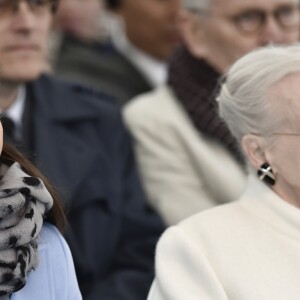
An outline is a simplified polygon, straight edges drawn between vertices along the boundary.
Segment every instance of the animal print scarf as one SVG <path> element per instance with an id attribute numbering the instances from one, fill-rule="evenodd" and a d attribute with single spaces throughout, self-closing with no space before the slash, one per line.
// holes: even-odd
<path id="1" fill-rule="evenodd" d="M 53 200 L 51 196 L 40 179 L 35 177 L 31 177 L 23 171 L 18 163 L 15 163 L 9 167 L 3 164 L 0 168 L 0 300 L 10 299 L 11 294 L 19 290 L 25 286 L 28 273 L 37 267 L 38 263 L 37 242 L 36 240 L 42 227 L 44 214 L 52 208 Z"/>

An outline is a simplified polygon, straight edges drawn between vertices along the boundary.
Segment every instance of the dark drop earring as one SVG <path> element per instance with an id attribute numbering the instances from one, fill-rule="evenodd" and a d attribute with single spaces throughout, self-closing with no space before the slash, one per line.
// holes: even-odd
<path id="1" fill-rule="evenodd" d="M 265 182 L 266 183 L 270 185 L 274 185 L 275 183 L 275 177 L 272 170 L 271 166 L 266 162 L 262 164 L 257 172 L 257 174 L 260 180 Z"/>

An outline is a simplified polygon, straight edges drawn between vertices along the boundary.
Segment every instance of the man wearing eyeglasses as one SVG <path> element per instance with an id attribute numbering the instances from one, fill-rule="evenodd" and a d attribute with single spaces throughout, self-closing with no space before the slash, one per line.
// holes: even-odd
<path id="1" fill-rule="evenodd" d="M 243 163 L 237 146 L 228 129 L 219 118 L 214 103 L 214 97 L 219 78 L 237 59 L 253 49 L 270 44 L 290 44 L 298 41 L 300 26 L 299 0 L 182 0 L 183 9 L 179 19 L 184 45 L 176 51 L 170 63 L 168 78 L 168 84 L 151 93 L 136 98 L 127 105 L 124 111 L 125 119 L 136 142 L 135 148 L 144 185 L 150 202 L 163 217 L 167 224 L 172 225 L 195 213 L 238 198 L 244 186 L 245 178 Z"/>
<path id="2" fill-rule="evenodd" d="M 209 8 L 194 11 L 194 16 L 199 19 L 194 22 L 199 22 L 198 27 L 203 34 L 200 47 L 200 39 L 195 36 L 194 45 L 197 49 L 195 55 L 201 59 L 205 59 L 217 72 L 222 73 L 234 62 L 243 55 L 256 48 L 270 44 L 289 44 L 299 41 L 299 27 L 300 23 L 299 8 L 299 0 L 244 0 L 246 1 L 234 0 L 225 1 L 221 0 L 211 0 L 211 4 Z"/>
<path id="3" fill-rule="evenodd" d="M 46 65 L 47 41 L 53 13 L 58 5 L 58 0 L 0 0 L 0 110 L 5 116 L 3 120 L 4 131 L 11 134 L 10 139 L 30 155 L 33 161 L 47 175 L 57 188 L 68 212 L 69 227 L 67 237 L 73 256 L 80 286 L 84 299 L 123 300 L 144 300 L 153 277 L 153 260 L 155 244 L 163 229 L 161 221 L 146 205 L 136 172 L 129 139 L 121 120 L 119 110 L 111 102 L 109 96 L 97 93 L 78 85 L 58 81 L 50 76 L 42 75 Z M 53 284 L 49 283 L 49 290 L 50 295 Z"/>

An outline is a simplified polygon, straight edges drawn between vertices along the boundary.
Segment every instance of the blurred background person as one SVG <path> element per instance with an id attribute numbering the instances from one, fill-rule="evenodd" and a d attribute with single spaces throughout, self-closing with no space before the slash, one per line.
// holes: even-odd
<path id="1" fill-rule="evenodd" d="M 69 42 L 69 37 L 73 41 L 72 37 L 76 38 L 77 36 L 78 42 L 89 43 L 103 37 L 105 31 L 101 23 L 103 11 L 103 0 L 61 0 L 56 12 L 53 23 L 53 27 L 49 37 L 49 68 L 52 72 L 55 64 L 56 60 L 60 53 L 62 44 L 66 43 L 67 46 Z M 74 44 L 77 40 L 74 39 Z"/>
<path id="2" fill-rule="evenodd" d="M 154 276 L 154 251 L 157 240 L 164 228 L 160 219 L 147 204 L 137 175 L 130 137 L 123 124 L 119 107 L 107 97 L 81 85 L 60 80 L 51 75 L 43 73 L 47 54 L 49 33 L 54 13 L 58 4 L 57 0 L 48 1 L 24 0 L 17 1 L 5 0 L 0 2 L 0 108 L 4 130 L 5 140 L 18 145 L 55 185 L 66 209 L 69 224 L 66 236 L 73 256 L 80 289 L 85 300 L 95 299 L 140 300 L 145 299 Z"/>
<path id="3" fill-rule="evenodd" d="M 57 11 L 55 17 L 55 22 L 54 27 L 58 30 L 63 30 L 67 34 L 73 35 L 83 40 L 90 41 L 94 40 L 101 36 L 101 16 L 103 12 L 103 0 L 61 0 Z"/>
<path id="4" fill-rule="evenodd" d="M 300 188 L 299 178 L 300 164 L 299 154 L 300 144 L 300 46 L 289 47 L 270 47 L 254 52 L 244 57 L 231 68 L 221 89 L 219 98 L 220 114 L 224 119 L 243 150 L 250 173 L 245 191 L 238 201 L 203 212 L 169 229 L 163 236 L 158 245 L 156 257 L 156 280 L 147 300 L 196 300 L 200 299 L 211 300 L 242 300 L 265 299 L 280 300 L 285 299 L 298 300 L 300 291 L 299 285 L 300 269 Z"/>
<path id="5" fill-rule="evenodd" d="M 227 127 L 218 116 L 213 99 L 219 76 L 237 59 L 254 48 L 270 44 L 289 44 L 299 40 L 299 1 L 291 0 L 230 0 L 226 1 L 218 0 L 205 1 L 197 0 L 183 0 L 183 9 L 180 21 L 184 46 L 177 50 L 171 60 L 167 84 L 151 93 L 138 97 L 124 107 L 124 116 L 135 142 L 135 148 L 143 181 L 150 203 L 163 217 L 166 222 L 171 225 L 196 212 L 237 199 L 244 187 L 245 177 L 242 159 L 235 141 Z"/>
<path id="6" fill-rule="evenodd" d="M 167 60 L 179 41 L 176 19 L 180 4 L 180 0 L 169 0 L 165 1 L 155 0 L 145 0 L 141 1 L 129 0 L 114 1 L 108 0 L 62 0 L 55 22 L 55 28 L 65 33 L 61 45 L 57 52 L 54 67 L 55 71 L 63 77 L 89 84 L 98 90 L 114 96 L 118 103 L 123 104 L 136 95 L 149 91 L 153 88 L 165 82 L 167 70 Z M 106 9 L 102 10 L 104 5 Z"/>

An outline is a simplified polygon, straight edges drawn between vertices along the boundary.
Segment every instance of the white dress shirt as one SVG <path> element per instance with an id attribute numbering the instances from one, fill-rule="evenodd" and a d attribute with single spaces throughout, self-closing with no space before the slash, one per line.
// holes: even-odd
<path id="1" fill-rule="evenodd" d="M 18 94 L 16 99 L 10 107 L 4 111 L 0 111 L 12 120 L 15 126 L 15 137 L 17 140 L 21 140 L 22 136 L 22 119 L 25 107 L 26 90 L 25 85 L 21 85 L 19 88 Z"/>

